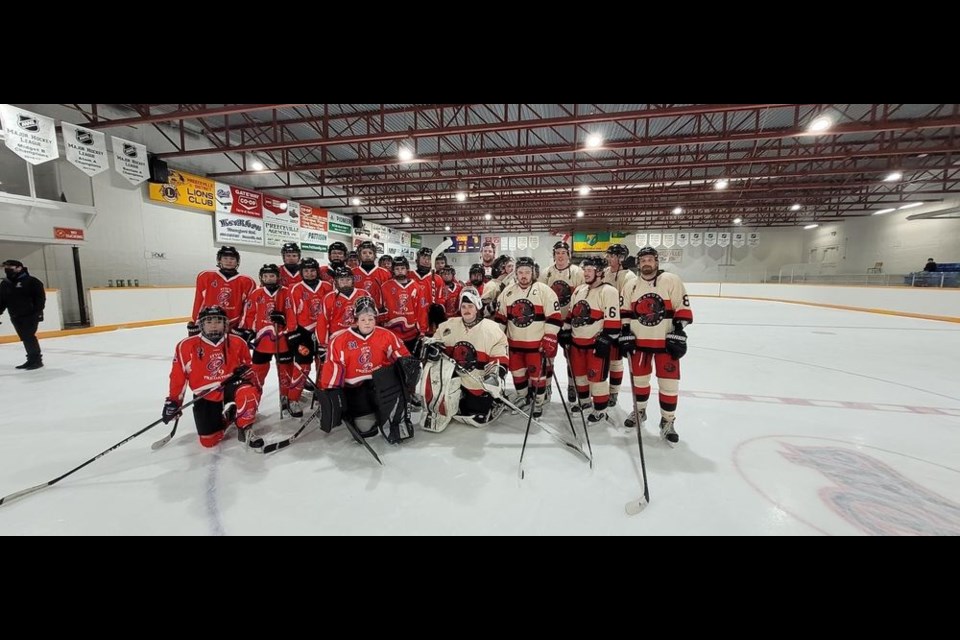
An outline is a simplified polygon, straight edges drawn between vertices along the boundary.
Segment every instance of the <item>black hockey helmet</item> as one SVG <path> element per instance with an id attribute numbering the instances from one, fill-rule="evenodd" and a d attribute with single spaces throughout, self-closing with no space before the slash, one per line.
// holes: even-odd
<path id="1" fill-rule="evenodd" d="M 553 246 L 552 252 L 553 251 L 554 255 L 557 250 L 564 250 L 570 255 L 571 251 L 570 245 L 568 243 L 561 241 L 557 241 Z"/>
<path id="2" fill-rule="evenodd" d="M 598 256 L 594 257 L 589 257 L 585 259 L 581 262 L 581 268 L 586 267 L 592 267 L 600 271 L 601 271 L 607 267 L 607 263 L 606 259 Z"/>
<path id="3" fill-rule="evenodd" d="M 344 265 L 341 265 L 330 268 L 328 271 L 329 274 L 335 281 L 339 279 L 348 277 L 353 279 L 354 275 L 351 269 Z"/>
<path id="4" fill-rule="evenodd" d="M 609 255 L 613 255 L 618 256 L 621 260 L 629 255 L 629 251 L 625 244 L 611 244 L 605 252 Z"/>
<path id="5" fill-rule="evenodd" d="M 439 269 L 439 275 L 443 276 L 449 273 L 451 275 L 455 278 L 456 276 L 456 272 L 455 268 L 451 265 L 447 265 Z"/>
<path id="6" fill-rule="evenodd" d="M 301 250 L 298 244 L 294 242 L 288 242 L 283 245 L 280 252 L 282 256 L 287 253 L 292 253 L 301 254 Z"/>
<path id="7" fill-rule="evenodd" d="M 425 256 L 432 256 L 433 251 L 432 248 L 426 247 L 421 247 L 417 253 L 417 258 Z"/>
<path id="8" fill-rule="evenodd" d="M 358 319 L 361 314 L 370 313 L 377 315 L 378 311 L 374 301 L 371 297 L 365 296 L 357 300 L 354 306 L 354 314 Z"/>
<path id="9" fill-rule="evenodd" d="M 653 247 L 648 245 L 641 248 L 637 255 L 638 261 L 641 256 L 650 255 L 654 256 L 659 261 L 659 255 L 657 250 Z"/>
<path id="10" fill-rule="evenodd" d="M 318 261 L 312 257 L 303 258 L 300 262 L 300 269 L 312 269 L 319 270 L 320 266 Z"/>
<path id="11" fill-rule="evenodd" d="M 232 257 L 236 258 L 239 263 L 240 257 L 240 253 L 235 247 L 231 246 L 221 246 L 216 255 L 218 261 L 224 257 Z"/>
<path id="12" fill-rule="evenodd" d="M 516 268 L 517 270 L 523 267 L 529 267 L 535 271 L 537 270 L 537 266 L 533 258 L 527 257 L 519 257 L 516 262 Z"/>
<path id="13" fill-rule="evenodd" d="M 259 271 L 259 276 L 263 276 L 264 274 L 271 273 L 275 274 L 279 280 L 280 275 L 280 271 L 279 267 L 275 264 L 264 264 Z"/>
<path id="14" fill-rule="evenodd" d="M 501 255 L 495 259 L 491 267 L 491 276 L 494 278 L 499 278 L 503 273 L 506 265 L 514 260 L 512 257 L 505 255 Z"/>
<path id="15" fill-rule="evenodd" d="M 392 268 L 400 266 L 407 268 L 409 271 L 409 262 L 405 256 L 398 256 L 393 259 Z"/>
<path id="16" fill-rule="evenodd" d="M 200 329 L 201 335 L 212 342 L 218 342 L 223 337 L 227 330 L 228 324 L 228 319 L 226 311 L 220 306 L 216 305 L 201 308 L 197 318 L 197 324 Z M 223 322 L 222 329 L 218 330 L 212 330 L 207 328 L 206 320 L 215 318 L 220 318 Z"/>
<path id="17" fill-rule="evenodd" d="M 342 242 L 337 241 L 330 244 L 328 248 L 328 253 L 334 251 L 338 250 L 343 252 L 345 257 L 348 250 L 346 245 Z"/>
<path id="18" fill-rule="evenodd" d="M 357 247 L 357 253 L 365 249 L 369 249 L 373 251 L 376 257 L 377 247 L 373 242 L 369 240 L 365 240 L 360 243 Z"/>
<path id="19" fill-rule="evenodd" d="M 481 275 L 485 275 L 485 271 L 483 265 L 479 263 L 475 263 L 470 266 L 469 272 L 470 277 L 476 273 Z"/>

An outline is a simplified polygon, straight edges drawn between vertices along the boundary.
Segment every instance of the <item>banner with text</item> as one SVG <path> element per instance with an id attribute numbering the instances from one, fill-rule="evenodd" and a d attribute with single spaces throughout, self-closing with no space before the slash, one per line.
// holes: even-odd
<path id="1" fill-rule="evenodd" d="M 149 178 L 147 151 L 145 145 L 112 136 L 114 167 L 116 171 L 134 185 L 138 185 Z"/>
<path id="2" fill-rule="evenodd" d="M 207 211 L 214 211 L 216 198 L 216 183 L 212 180 L 199 176 L 170 169 L 167 183 L 149 183 L 148 188 L 148 195 L 151 200 Z"/>
<path id="3" fill-rule="evenodd" d="M 218 213 L 232 213 L 262 217 L 262 209 L 263 193 L 252 191 L 217 182 L 215 184 L 216 199 L 215 208 Z"/>
<path id="4" fill-rule="evenodd" d="M 263 215 L 265 235 L 265 245 L 269 247 L 280 247 L 287 242 L 298 242 L 300 238 L 299 222 L 298 218 L 299 212 L 299 204 L 269 195 L 264 193 L 263 202 Z"/>
<path id="5" fill-rule="evenodd" d="M 58 147 L 56 140 L 54 119 L 3 103 L 0 107 L 0 116 L 5 134 L 5 146 L 30 164 L 37 165 L 59 157 Z"/>
<path id="6" fill-rule="evenodd" d="M 62 134 L 65 150 L 66 159 L 72 164 L 89 176 L 93 176 L 109 169 L 105 135 L 101 132 L 92 130 L 62 121 Z"/>
<path id="7" fill-rule="evenodd" d="M 328 225 L 327 210 L 304 204 L 300 204 L 300 227 L 301 249 L 324 252 L 328 251 Z"/>

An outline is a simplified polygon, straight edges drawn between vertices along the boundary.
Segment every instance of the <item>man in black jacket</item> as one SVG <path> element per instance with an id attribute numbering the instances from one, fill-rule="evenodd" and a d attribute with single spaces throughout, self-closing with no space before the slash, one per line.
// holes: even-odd
<path id="1" fill-rule="evenodd" d="M 0 314 L 8 310 L 16 332 L 24 344 L 27 355 L 27 362 L 15 368 L 29 370 L 41 368 L 43 364 L 39 342 L 36 337 L 38 325 L 43 319 L 43 313 L 45 305 L 45 292 L 43 283 L 38 279 L 30 275 L 22 262 L 15 260 L 8 260 L 3 262 L 5 277 L 0 283 Z"/>

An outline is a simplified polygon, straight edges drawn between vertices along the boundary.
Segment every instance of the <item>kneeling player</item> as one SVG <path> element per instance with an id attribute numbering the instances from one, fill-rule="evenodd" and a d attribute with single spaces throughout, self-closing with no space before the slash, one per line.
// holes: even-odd
<path id="1" fill-rule="evenodd" d="M 219 306 L 207 306 L 199 312 L 197 322 L 200 333 L 180 341 L 176 348 L 170 376 L 169 394 L 164 404 L 162 416 L 163 422 L 167 423 L 179 416 L 187 384 L 197 396 L 213 389 L 193 404 L 193 414 L 201 446 L 212 447 L 222 440 L 225 431 L 231 422 L 236 422 L 240 441 L 246 441 L 257 413 L 261 392 L 260 386 L 251 366 L 250 353 L 245 340 L 228 332 L 227 312 Z M 262 446 L 262 440 L 251 438 L 249 444 L 254 447 Z"/>

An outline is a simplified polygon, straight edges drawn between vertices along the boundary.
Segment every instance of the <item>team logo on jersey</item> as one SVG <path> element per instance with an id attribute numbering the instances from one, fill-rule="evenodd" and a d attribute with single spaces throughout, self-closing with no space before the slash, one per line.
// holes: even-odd
<path id="1" fill-rule="evenodd" d="M 197 355 L 198 359 L 202 360 L 204 356 L 204 350 L 202 346 L 197 349 Z"/>
<path id="2" fill-rule="evenodd" d="M 216 288 L 219 286 L 219 283 L 215 280 L 210 283 L 211 287 Z"/>
<path id="3" fill-rule="evenodd" d="M 633 311 L 638 322 L 645 326 L 651 327 L 659 325 L 664 318 L 665 312 L 665 304 L 662 298 L 656 293 L 646 293 L 633 303 Z"/>
<path id="4" fill-rule="evenodd" d="M 398 294 L 398 311 L 401 313 L 405 313 L 407 310 L 407 304 L 409 300 L 409 295 L 405 293 Z"/>
<path id="5" fill-rule="evenodd" d="M 218 293 L 217 300 L 218 305 L 225 308 L 229 307 L 230 297 L 231 293 L 230 289 L 224 288 Z"/>
<path id="6" fill-rule="evenodd" d="M 556 295 L 561 306 L 565 306 L 570 302 L 572 295 L 572 289 L 568 283 L 562 280 L 557 280 L 551 284 L 551 288 Z"/>
<path id="7" fill-rule="evenodd" d="M 664 367 L 666 373 L 674 373 L 677 369 L 676 365 L 671 362 L 667 362 Z"/>
<path id="8" fill-rule="evenodd" d="M 476 368 L 477 362 L 478 361 L 476 348 L 470 343 L 466 341 L 458 341 L 453 348 L 453 357 L 457 363 L 471 369 Z"/>
<path id="9" fill-rule="evenodd" d="M 223 368 L 225 358 L 222 351 L 217 350 L 212 353 L 209 361 L 207 364 L 207 371 L 213 374 Z"/>
<path id="10" fill-rule="evenodd" d="M 592 323 L 591 314 L 591 307 L 588 301 L 584 300 L 581 300 L 574 304 L 570 312 L 570 322 L 573 327 L 581 327 Z"/>
<path id="11" fill-rule="evenodd" d="M 310 303 L 309 311 L 311 319 L 316 319 L 319 315 L 321 311 L 321 302 L 319 298 L 314 298 Z"/>
<path id="12" fill-rule="evenodd" d="M 535 311 L 534 306 L 530 300 L 526 299 L 518 299 L 509 305 L 508 312 L 508 318 L 516 326 L 521 328 L 529 326 L 534 321 L 535 315 Z"/>
<path id="13" fill-rule="evenodd" d="M 356 322 L 355 313 L 355 308 L 353 304 L 349 304 L 351 305 L 346 306 L 341 324 L 341 326 L 346 327 L 352 326 Z"/>
<path id="14" fill-rule="evenodd" d="M 349 341 L 347 345 L 349 350 L 353 350 L 357 349 L 358 345 L 359 344 L 355 341 Z"/>
<path id="15" fill-rule="evenodd" d="M 372 359 L 373 361 L 371 350 L 368 345 L 364 345 L 361 350 L 358 360 L 359 368 L 362 372 L 367 373 L 372 372 L 373 368 Z"/>

